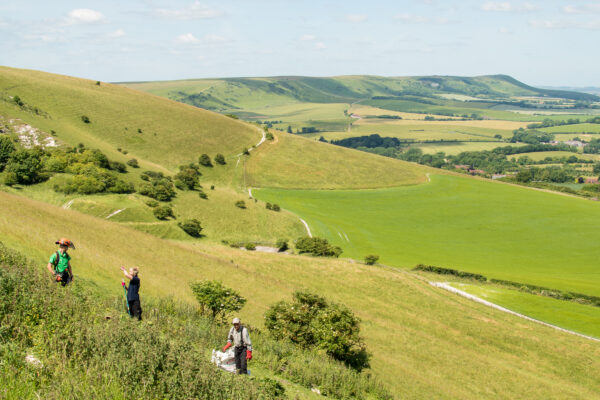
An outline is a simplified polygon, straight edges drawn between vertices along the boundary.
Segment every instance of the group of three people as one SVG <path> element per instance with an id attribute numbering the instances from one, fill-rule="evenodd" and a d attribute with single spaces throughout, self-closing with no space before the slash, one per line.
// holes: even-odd
<path id="1" fill-rule="evenodd" d="M 242 326 L 239 317 L 232 320 L 233 325 L 228 334 L 227 343 L 223 348 L 223 352 L 227 351 L 233 345 L 234 351 L 236 365 L 236 369 L 239 374 L 247 374 L 247 361 L 252 360 L 252 345 L 247 328 Z M 52 273 L 54 280 L 64 286 L 73 281 L 73 275 L 71 265 L 71 258 L 68 252 L 69 248 L 75 249 L 74 243 L 67 238 L 62 238 L 54 243 L 59 245 L 59 249 L 51 256 L 47 265 L 48 270 Z M 124 267 L 119 268 L 129 280 L 129 286 L 122 280 L 122 285 L 126 290 L 126 294 L 129 314 L 132 318 L 136 318 L 141 321 L 142 312 L 139 294 L 140 285 L 139 270 L 137 267 L 133 267 L 128 270 Z"/>

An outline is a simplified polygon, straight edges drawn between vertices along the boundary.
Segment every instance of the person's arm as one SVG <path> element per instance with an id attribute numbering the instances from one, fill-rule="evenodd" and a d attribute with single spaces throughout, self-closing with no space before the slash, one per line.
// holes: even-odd
<path id="1" fill-rule="evenodd" d="M 123 272 L 125 276 L 126 277 L 131 280 L 133 277 L 133 276 L 129 274 L 125 268 L 126 267 L 121 266 L 120 268 Z"/>
<path id="2" fill-rule="evenodd" d="M 71 280 L 73 279 L 73 275 L 70 262 L 69 260 L 68 264 L 67 269 L 69 273 L 70 278 Z"/>
<path id="3" fill-rule="evenodd" d="M 247 328 L 246 327 L 242 333 L 243 337 L 243 340 L 247 347 L 247 354 L 246 356 L 247 360 L 251 360 L 252 358 L 252 345 Z"/>
<path id="4" fill-rule="evenodd" d="M 47 267 L 49 271 L 52 275 L 55 275 L 55 271 L 54 271 L 52 263 L 49 262 L 47 265 Z"/>
<path id="5" fill-rule="evenodd" d="M 229 348 L 232 346 L 232 329 L 234 328 L 231 328 L 229 332 L 228 337 L 227 344 L 223 347 L 222 351 L 224 352 Z"/>

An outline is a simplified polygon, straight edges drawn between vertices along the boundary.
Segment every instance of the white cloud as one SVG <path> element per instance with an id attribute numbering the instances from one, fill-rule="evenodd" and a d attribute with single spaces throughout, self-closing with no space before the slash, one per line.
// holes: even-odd
<path id="1" fill-rule="evenodd" d="M 200 41 L 199 39 L 195 37 L 192 33 L 186 33 L 188 34 L 183 34 L 177 37 L 176 40 L 177 41 L 181 43 L 189 44 L 192 43 L 199 43 Z"/>
<path id="2" fill-rule="evenodd" d="M 324 44 L 326 43 L 320 42 L 316 42 L 314 48 L 315 46 L 315 49 L 319 50 L 323 50 L 327 48 L 328 47 Z"/>
<path id="3" fill-rule="evenodd" d="M 579 5 L 568 5 L 563 7 L 562 12 L 569 14 L 579 14 L 596 13 L 600 13 L 600 2 L 595 3 L 590 3 Z"/>
<path id="4" fill-rule="evenodd" d="M 301 42 L 302 41 L 311 41 L 316 40 L 316 36 L 308 34 L 305 34 L 300 37 Z"/>
<path id="5" fill-rule="evenodd" d="M 345 19 L 350 22 L 357 23 L 363 22 L 367 20 L 367 15 L 361 14 L 351 14 L 345 16 Z"/>
<path id="6" fill-rule="evenodd" d="M 481 5 L 481 10 L 489 12 L 517 12 L 519 13 L 537 11 L 538 7 L 532 4 L 527 2 L 518 4 L 514 4 L 510 2 L 497 2 L 489 1 Z"/>
<path id="7" fill-rule="evenodd" d="M 108 37 L 113 38 L 117 38 L 125 36 L 125 32 L 121 29 L 118 29 L 114 31 L 109 33 L 108 36 Z"/>
<path id="8" fill-rule="evenodd" d="M 529 21 L 529 25 L 534 28 L 547 29 L 579 29 L 596 30 L 600 29 L 600 20 L 590 21 L 561 21 L 539 20 L 533 20 Z"/>
<path id="9" fill-rule="evenodd" d="M 396 14 L 393 18 L 400 21 L 407 23 L 418 24 L 440 24 L 440 25 L 449 23 L 448 19 L 444 17 L 426 17 L 417 15 L 407 14 Z"/>
<path id="10" fill-rule="evenodd" d="M 105 18 L 101 12 L 89 9 L 75 9 L 69 12 L 66 19 L 67 23 L 73 24 L 82 23 L 95 23 L 103 21 Z"/>
<path id="11" fill-rule="evenodd" d="M 197 1 L 194 2 L 183 9 L 157 9 L 153 12 L 159 16 L 164 18 L 180 20 L 193 20 L 213 18 L 221 16 L 223 13 L 219 10 L 211 8 Z"/>

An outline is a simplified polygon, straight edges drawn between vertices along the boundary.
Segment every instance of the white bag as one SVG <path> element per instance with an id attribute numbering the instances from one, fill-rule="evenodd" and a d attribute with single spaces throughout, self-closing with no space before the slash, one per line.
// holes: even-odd
<path id="1" fill-rule="evenodd" d="M 215 364 L 218 367 L 228 372 L 232 373 L 236 373 L 235 356 L 233 348 L 229 348 L 226 352 L 222 352 L 217 350 L 213 350 L 212 353 L 211 362 Z"/>

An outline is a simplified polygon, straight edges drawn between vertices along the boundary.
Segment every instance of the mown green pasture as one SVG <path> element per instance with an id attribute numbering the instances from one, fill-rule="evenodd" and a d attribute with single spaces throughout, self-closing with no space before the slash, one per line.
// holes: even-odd
<path id="1" fill-rule="evenodd" d="M 380 254 L 382 263 L 409 268 L 420 263 L 480 273 L 490 277 L 595 295 L 600 294 L 600 271 L 596 257 L 600 249 L 600 232 L 596 222 L 600 216 L 600 208 L 596 202 L 492 182 L 453 176 L 431 175 L 431 183 L 407 187 L 377 190 L 349 191 L 318 191 L 261 189 L 252 192 L 261 200 L 279 203 L 282 207 L 296 213 L 307 221 L 314 235 L 324 237 L 345 250 L 343 256 L 360 259 L 369 254 Z"/>
<path id="2" fill-rule="evenodd" d="M 518 158 L 526 156 L 535 161 L 543 160 L 547 157 L 560 157 L 558 158 L 574 156 L 578 158 L 588 160 L 600 160 L 600 156 L 593 154 L 588 154 L 576 153 L 564 151 L 553 151 L 551 152 L 538 152 L 522 153 L 517 155 L 507 156 L 511 158 L 513 157 Z"/>
<path id="3" fill-rule="evenodd" d="M 485 142 L 473 141 L 471 142 L 445 142 L 425 143 L 421 143 L 410 146 L 413 147 L 421 148 L 424 154 L 434 154 L 439 152 L 443 152 L 448 155 L 456 155 L 462 152 L 471 151 L 482 151 L 486 150 L 489 151 L 505 145 L 504 143 L 496 142 Z M 511 144 L 511 146 L 516 147 L 522 146 L 524 144 Z"/>
<path id="4" fill-rule="evenodd" d="M 600 124 L 582 123 L 580 124 L 566 125 L 549 127 L 538 129 L 545 132 L 556 133 L 600 133 Z"/>
<path id="5" fill-rule="evenodd" d="M 491 302 L 541 321 L 549 323 L 584 334 L 600 338 L 600 308 L 552 298 L 527 293 L 491 285 L 482 285 L 454 282 L 452 286 Z"/>

